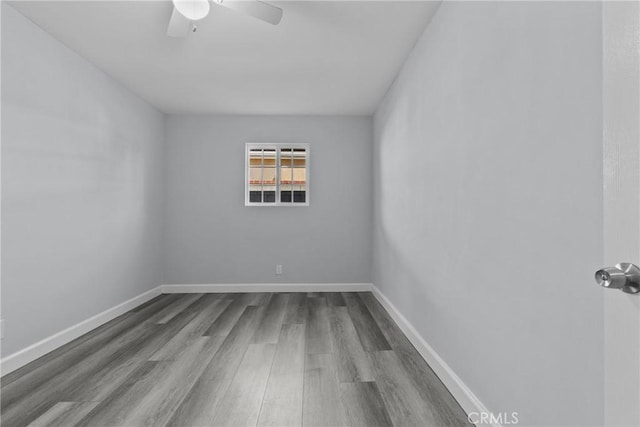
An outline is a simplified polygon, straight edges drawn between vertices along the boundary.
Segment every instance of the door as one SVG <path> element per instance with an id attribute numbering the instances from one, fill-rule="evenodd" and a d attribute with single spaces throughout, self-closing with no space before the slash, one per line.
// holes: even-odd
<path id="1" fill-rule="evenodd" d="M 640 46 L 640 9 L 638 1 L 624 2 L 612 2 L 604 1 L 602 18 L 603 44 L 603 138 L 604 206 L 604 263 L 607 267 L 624 261 L 640 265 Z M 640 426 L 640 294 L 629 294 L 612 289 L 603 289 L 604 311 L 604 421 L 606 426 Z"/>

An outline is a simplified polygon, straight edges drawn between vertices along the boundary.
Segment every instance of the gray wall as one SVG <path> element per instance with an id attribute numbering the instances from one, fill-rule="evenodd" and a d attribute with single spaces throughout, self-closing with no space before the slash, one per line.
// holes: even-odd
<path id="1" fill-rule="evenodd" d="M 211 116 L 169 116 L 166 125 L 166 146 L 165 209 L 166 221 L 165 283 L 291 283 L 370 282 L 371 259 L 372 193 L 371 177 L 372 151 L 372 118 L 353 117 Z M 305 142 L 311 145 L 310 207 L 244 207 L 244 156 L 246 142 Z M 283 276 L 275 276 L 275 264 L 283 264 Z"/>
<path id="2" fill-rule="evenodd" d="M 2 352 L 6 356 L 160 284 L 163 116 L 2 2 L 2 316 L 6 321 Z"/>
<path id="3" fill-rule="evenodd" d="M 592 278 L 602 259 L 601 28 L 599 3 L 444 2 L 412 53 L 374 118 L 374 281 L 440 355 L 492 412 L 519 411 L 521 425 L 600 425 L 602 421 L 602 295 Z"/>

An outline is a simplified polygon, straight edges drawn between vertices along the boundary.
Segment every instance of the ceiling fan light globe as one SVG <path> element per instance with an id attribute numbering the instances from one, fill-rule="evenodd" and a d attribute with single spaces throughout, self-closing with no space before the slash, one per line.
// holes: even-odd
<path id="1" fill-rule="evenodd" d="M 177 11 L 188 19 L 192 21 L 196 21 L 202 19 L 208 15 L 210 7 L 208 0 L 173 0 L 173 5 Z"/>

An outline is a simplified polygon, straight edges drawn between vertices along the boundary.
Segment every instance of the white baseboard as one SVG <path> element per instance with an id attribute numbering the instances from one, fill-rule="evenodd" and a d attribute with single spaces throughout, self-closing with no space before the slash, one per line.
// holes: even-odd
<path id="1" fill-rule="evenodd" d="M 371 291 L 373 286 L 371 283 L 256 283 L 252 284 L 166 284 L 161 286 L 162 293 L 168 294 L 173 293 L 216 293 L 239 292 L 352 292 Z"/>
<path id="2" fill-rule="evenodd" d="M 65 344 L 117 317 L 125 313 L 155 297 L 161 295 L 161 287 L 159 286 L 148 291 L 107 310 L 29 346 L 0 360 L 0 373 L 3 376 L 31 362 Z"/>
<path id="3" fill-rule="evenodd" d="M 375 297 L 384 307 L 412 344 L 444 384 L 461 406 L 467 414 L 475 413 L 480 414 L 484 413 L 489 414 L 490 412 L 477 397 L 452 369 L 423 338 L 414 327 L 376 286 L 372 285 L 371 290 Z M 494 427 L 501 427 L 500 424 L 490 424 Z"/>

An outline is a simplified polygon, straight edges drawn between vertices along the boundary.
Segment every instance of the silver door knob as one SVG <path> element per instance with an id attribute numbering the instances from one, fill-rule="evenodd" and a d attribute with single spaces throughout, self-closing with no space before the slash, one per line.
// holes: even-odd
<path id="1" fill-rule="evenodd" d="M 626 293 L 634 294 L 640 292 L 640 268 L 633 264 L 629 263 L 620 263 L 613 267 L 609 267 L 599 270 L 595 274 L 595 278 L 597 283 L 605 288 L 618 289 Z"/>

